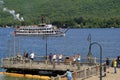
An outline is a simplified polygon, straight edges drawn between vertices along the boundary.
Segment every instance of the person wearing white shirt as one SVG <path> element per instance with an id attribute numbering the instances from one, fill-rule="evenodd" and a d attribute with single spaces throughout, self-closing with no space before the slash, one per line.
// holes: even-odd
<path id="1" fill-rule="evenodd" d="M 34 55 L 33 51 L 30 55 L 30 59 L 33 60 L 34 60 Z"/>
<path id="2" fill-rule="evenodd" d="M 56 61 L 57 56 L 55 55 L 57 54 L 53 54 L 53 59 L 52 57 L 53 61 Z"/>

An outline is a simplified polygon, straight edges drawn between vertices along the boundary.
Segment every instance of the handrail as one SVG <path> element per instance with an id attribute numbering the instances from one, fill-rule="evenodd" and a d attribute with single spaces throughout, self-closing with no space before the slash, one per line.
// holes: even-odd
<path id="1" fill-rule="evenodd" d="M 93 75 L 98 75 L 99 71 L 100 65 L 93 65 L 95 66 L 91 66 L 91 67 L 80 70 L 74 71 L 72 73 L 73 79 L 75 80 L 76 78 L 83 79 L 87 78 Z M 67 78 L 67 74 L 62 74 L 64 75 L 59 75 L 55 77 L 51 77 L 51 80 L 59 80 L 63 78 Z M 102 62 L 102 67 L 106 67 L 104 62 L 103 64 Z M 81 75 L 82 75 L 82 76 L 81 77 Z"/>

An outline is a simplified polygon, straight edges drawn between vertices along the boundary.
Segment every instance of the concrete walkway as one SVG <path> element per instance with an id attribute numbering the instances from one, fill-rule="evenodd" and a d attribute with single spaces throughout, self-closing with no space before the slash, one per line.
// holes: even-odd
<path id="1" fill-rule="evenodd" d="M 111 68 L 107 69 L 107 72 L 105 77 L 102 77 L 102 80 L 120 80 L 120 68 L 117 68 L 117 73 L 114 73 L 114 68 L 113 67 L 109 67 Z M 84 80 L 100 80 L 99 75 L 95 75 L 97 76 L 93 76 L 86 79 Z"/>

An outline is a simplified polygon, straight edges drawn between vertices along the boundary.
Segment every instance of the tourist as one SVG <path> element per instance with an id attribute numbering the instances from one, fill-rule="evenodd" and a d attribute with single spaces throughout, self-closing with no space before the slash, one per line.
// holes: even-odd
<path id="1" fill-rule="evenodd" d="M 66 72 L 68 80 L 72 80 L 72 74 L 68 68 L 67 71 L 68 72 Z"/>
<path id="2" fill-rule="evenodd" d="M 28 60 L 28 55 L 30 54 L 26 53 L 26 57 Z"/>
<path id="3" fill-rule="evenodd" d="M 117 73 L 117 69 L 116 71 L 117 66 L 117 62 L 118 61 L 114 60 L 113 61 L 114 73 Z"/>
<path id="4" fill-rule="evenodd" d="M 25 60 L 26 56 L 26 52 L 25 51 L 23 57 Z"/>
<path id="5" fill-rule="evenodd" d="M 109 58 L 106 58 L 106 69 L 110 69 L 109 68 L 110 63 Z M 107 71 L 108 73 L 110 72 L 108 71 Z"/>
<path id="6" fill-rule="evenodd" d="M 54 53 L 52 58 L 54 62 L 55 60 L 56 62 L 57 57 L 55 53 Z"/>
<path id="7" fill-rule="evenodd" d="M 109 68 L 110 62 L 108 57 L 106 60 L 106 67 Z"/>
<path id="8" fill-rule="evenodd" d="M 49 55 L 49 60 L 51 64 L 52 62 L 52 58 L 53 56 L 51 52 Z"/>
<path id="9" fill-rule="evenodd" d="M 117 61 L 117 67 L 120 68 L 120 56 L 118 56 Z"/>
<path id="10" fill-rule="evenodd" d="M 27 62 L 28 58 L 28 53 L 26 52 L 24 52 L 24 57 L 23 55 L 25 62 Z"/>
<path id="11" fill-rule="evenodd" d="M 81 57 L 79 53 L 77 57 L 77 62 L 80 62 L 81 61 Z"/>
<path id="12" fill-rule="evenodd" d="M 73 67 L 76 63 L 77 58 L 75 53 L 74 52 L 73 59 Z"/>
<path id="13" fill-rule="evenodd" d="M 58 55 L 59 62 L 62 62 L 62 59 L 63 57 L 61 53 Z"/>
<path id="14" fill-rule="evenodd" d="M 34 58 L 34 53 L 33 51 L 30 55 L 30 60 L 32 60 L 33 62 Z"/>
<path id="15" fill-rule="evenodd" d="M 28 62 L 28 57 L 29 55 L 27 51 L 25 58 L 26 56 L 25 62 Z"/>
<path id="16" fill-rule="evenodd" d="M 77 64 L 79 70 L 80 68 L 81 57 L 79 53 L 77 56 Z"/>
<path id="17" fill-rule="evenodd" d="M 16 57 L 18 63 L 19 62 L 22 60 L 22 57 L 19 52 Z"/>

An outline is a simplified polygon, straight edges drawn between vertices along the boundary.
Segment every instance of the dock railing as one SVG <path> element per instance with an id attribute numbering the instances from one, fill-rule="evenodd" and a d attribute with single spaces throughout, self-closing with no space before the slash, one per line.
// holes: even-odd
<path id="1" fill-rule="evenodd" d="M 79 79 L 80 80 L 88 78 L 92 76 L 97 75 L 100 73 L 100 65 L 93 65 L 95 66 L 90 66 L 90 67 L 79 70 L 74 71 L 72 72 L 73 80 L 78 80 Z M 67 80 L 67 74 L 63 74 L 65 75 L 59 75 L 55 77 L 51 77 L 51 80 L 63 80 L 63 79 Z M 102 70 L 103 74 L 104 72 L 104 67 L 106 67 L 105 63 L 103 63 L 102 66 L 103 69 Z"/>

